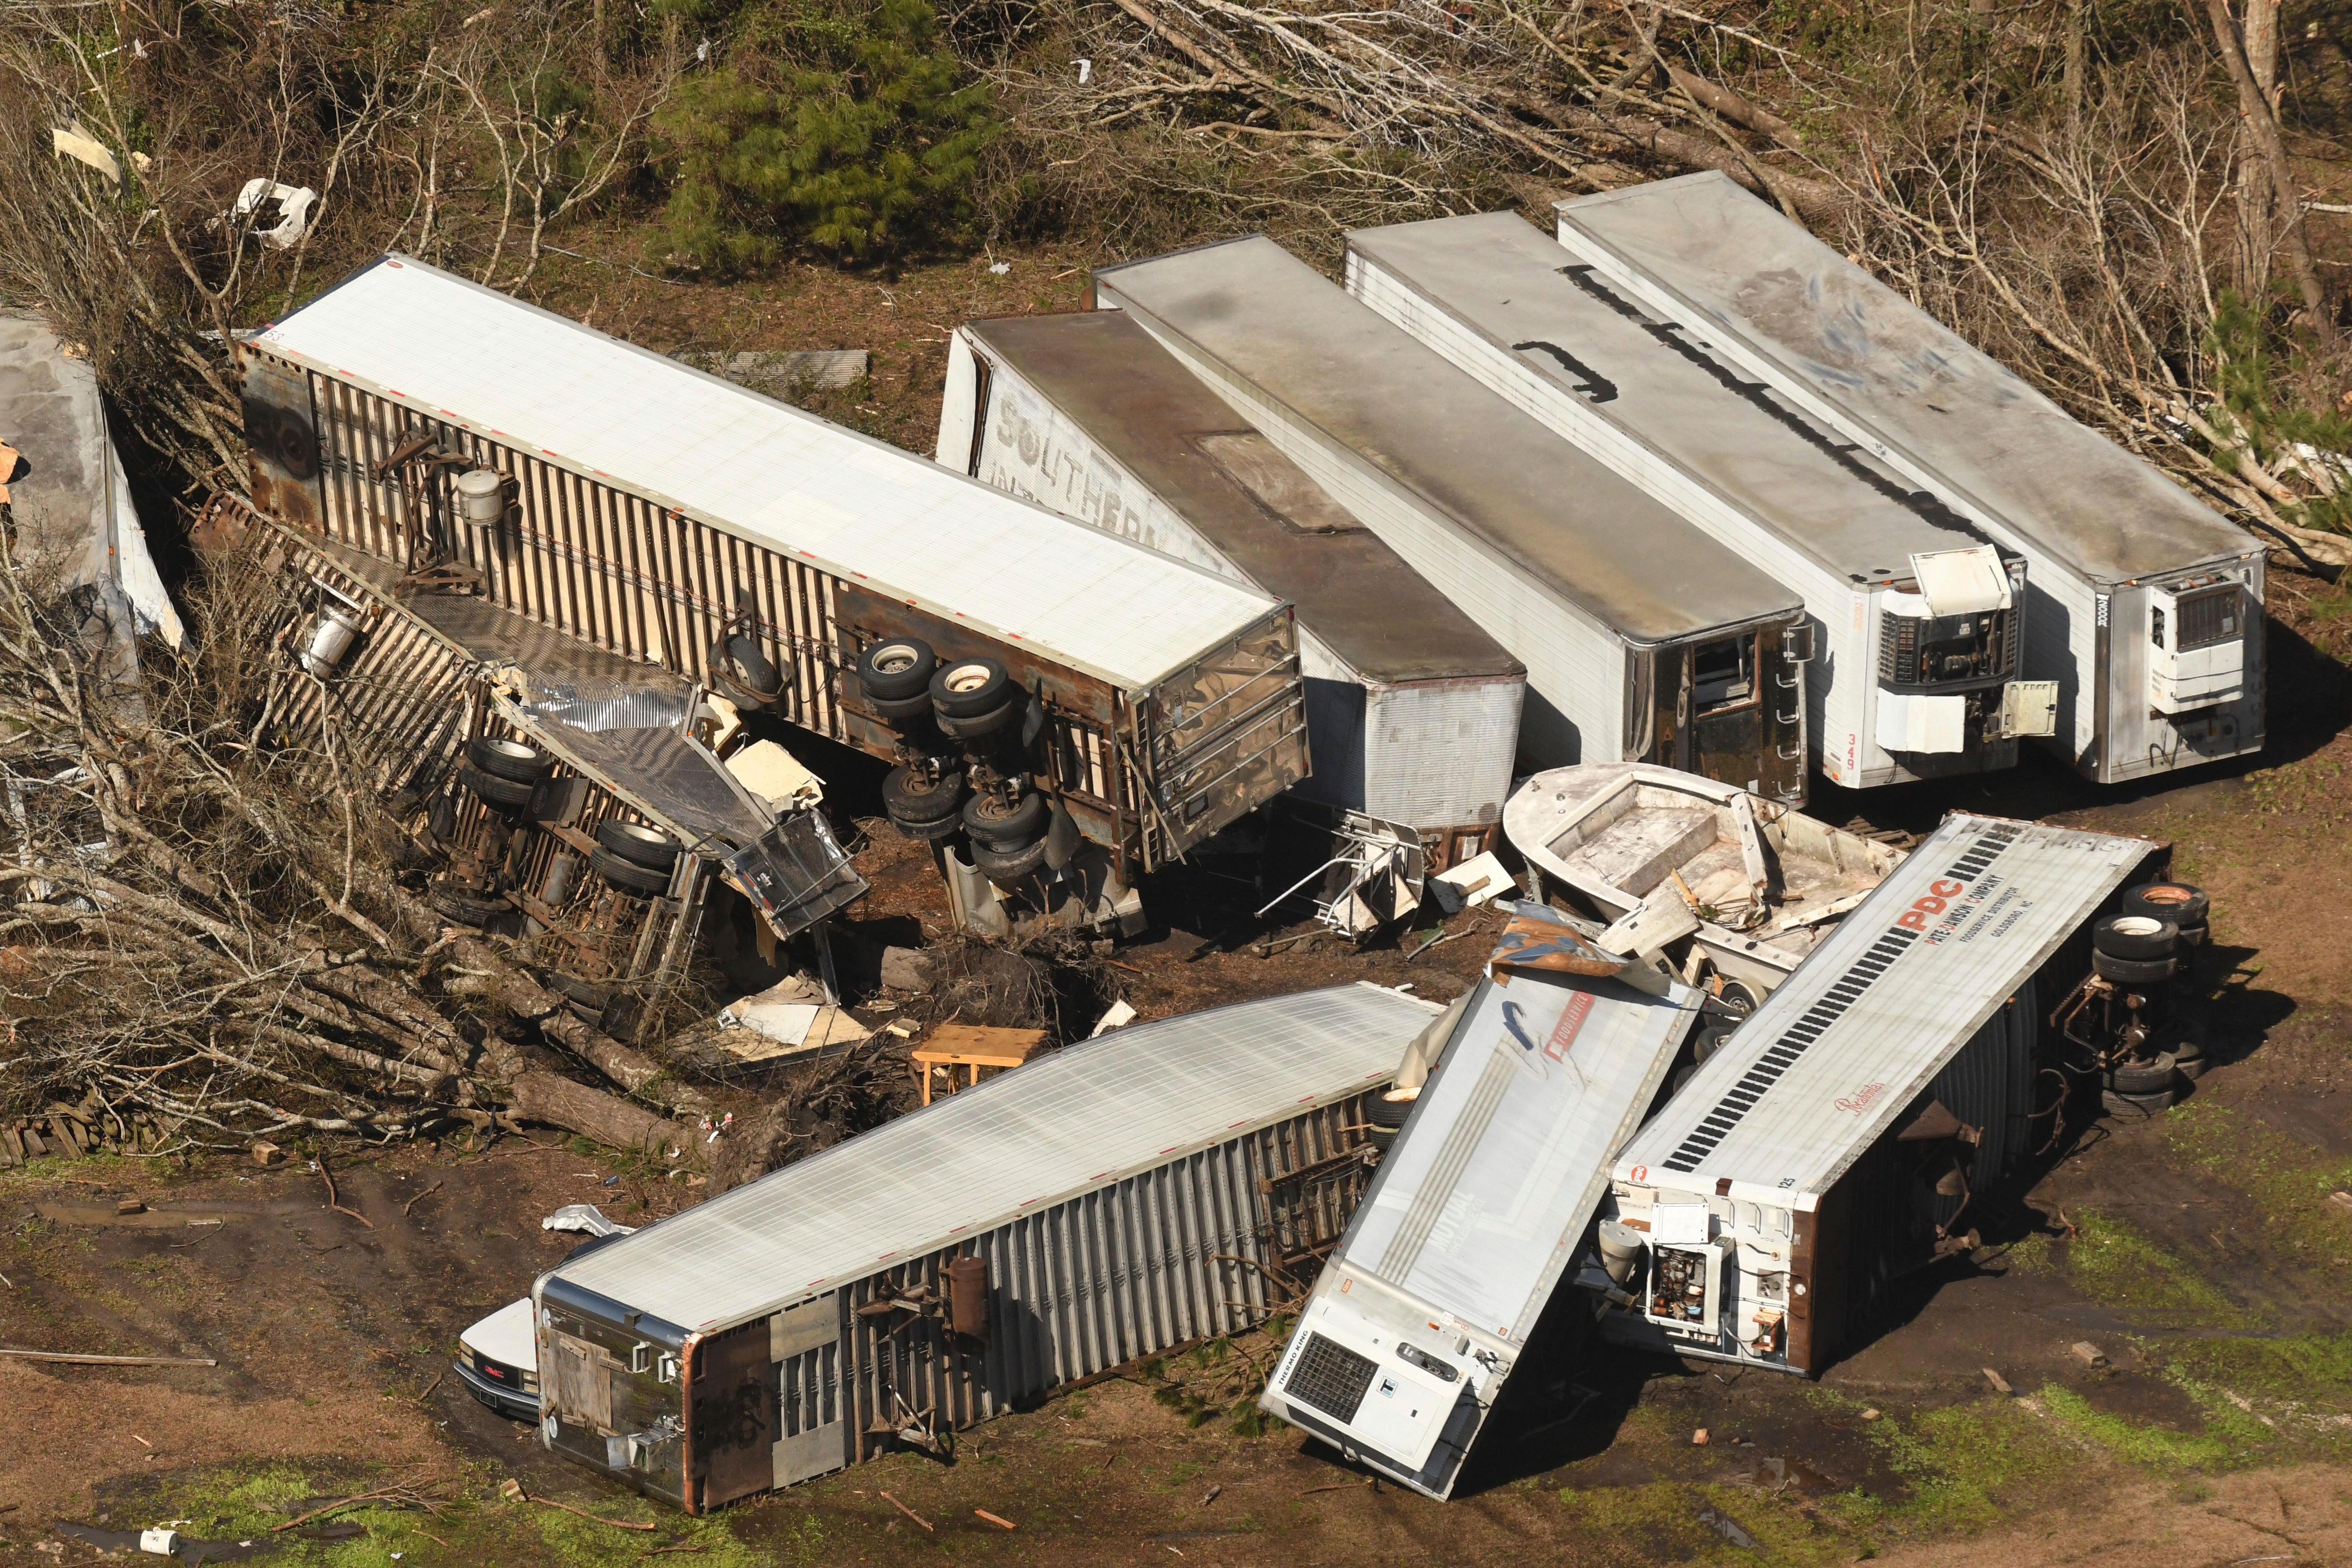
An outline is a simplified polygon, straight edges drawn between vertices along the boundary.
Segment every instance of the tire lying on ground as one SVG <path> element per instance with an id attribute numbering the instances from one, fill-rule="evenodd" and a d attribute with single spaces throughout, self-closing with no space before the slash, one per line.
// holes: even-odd
<path id="1" fill-rule="evenodd" d="M 2171 959 L 2179 943 L 2179 927 L 2169 919 L 2141 914 L 2125 914 L 2100 919 L 2094 926 L 2094 950 L 2110 957 L 2127 960 Z"/>
<path id="2" fill-rule="evenodd" d="M 469 763 L 462 764 L 458 771 L 459 783 L 487 804 L 500 810 L 514 810 L 528 805 L 536 789 L 535 784 L 509 779 L 484 772 Z"/>
<path id="3" fill-rule="evenodd" d="M 665 832 L 645 825 L 608 819 L 598 824 L 594 833 L 595 842 L 613 857 L 661 875 L 666 884 L 681 852 L 681 847 Z"/>
<path id="4" fill-rule="evenodd" d="M 601 846 L 589 855 L 589 864 L 608 884 L 623 891 L 642 895 L 659 895 L 667 892 L 672 879 L 668 871 L 658 871 L 621 858 Z"/>
<path id="5" fill-rule="evenodd" d="M 2175 960 L 2169 956 L 2158 959 L 2137 960 L 2119 958 L 2094 949 L 2093 957 L 2094 973 L 2102 978 L 2122 984 L 2147 984 L 2166 979 L 2174 973 Z"/>
<path id="6" fill-rule="evenodd" d="M 534 784 L 552 773 L 554 759 L 535 746 L 509 739 L 487 735 L 474 737 L 467 745 L 467 761 L 479 772 L 502 779 Z"/>

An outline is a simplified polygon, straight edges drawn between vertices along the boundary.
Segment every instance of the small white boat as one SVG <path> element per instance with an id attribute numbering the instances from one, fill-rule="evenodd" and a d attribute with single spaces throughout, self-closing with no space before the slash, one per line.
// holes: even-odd
<path id="1" fill-rule="evenodd" d="M 1529 865 L 1609 925 L 1601 945 L 1618 952 L 1663 952 L 1695 977 L 1694 947 L 1724 976 L 1768 992 L 1798 965 L 1835 919 L 1853 908 L 1904 858 L 1904 852 L 1813 819 L 1731 785 L 1648 763 L 1621 763 L 1573 766 L 1531 774 L 1514 787 L 1502 814 L 1506 835 Z"/>

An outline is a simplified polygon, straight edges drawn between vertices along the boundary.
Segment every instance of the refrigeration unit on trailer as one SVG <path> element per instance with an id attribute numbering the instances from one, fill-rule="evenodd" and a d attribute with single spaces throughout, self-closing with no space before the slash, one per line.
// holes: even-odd
<path id="1" fill-rule="evenodd" d="M 1970 1246 L 1975 1203 L 2035 1146 L 2029 1127 L 2065 1096 L 2042 1080 L 2059 1054 L 2046 1018 L 2092 967 L 2090 927 L 2120 889 L 2160 869 L 2168 850 L 2151 840 L 1954 813 L 1717 1047 L 1616 1158 L 1600 1256 L 1582 1275 L 1608 1302 L 1600 1323 L 1606 1338 L 1665 1352 L 1818 1375 L 1897 1273 Z"/>
<path id="2" fill-rule="evenodd" d="M 1519 751 L 1530 767 L 1620 760 L 1660 763 L 1796 803 L 1805 791 L 1805 713 L 1797 666 L 1808 656 L 1800 596 L 1379 316 L 1263 236 L 1098 270 L 1091 287 L 1097 305 L 1123 309 L 1269 441 L 1523 663 L 1528 675 Z"/>
<path id="3" fill-rule="evenodd" d="M 1465 1456 L 1515 1368 L 1606 1194 L 1611 1159 L 1651 1105 L 1699 1014 L 1699 994 L 1649 973 L 1641 990 L 1618 978 L 1626 963 L 1599 952 L 1541 905 L 1520 904 L 1488 973 L 1475 991 L 1304 1309 L 1260 1402 L 1262 1408 L 1337 1447 L 1349 1458 L 1433 1498 L 1450 1495 Z M 1520 965 L 1530 960 L 1573 963 L 1572 973 Z"/>
<path id="4" fill-rule="evenodd" d="M 1036 918 L 1072 923 L 1139 920 L 1131 884 L 1307 775 L 1303 693 L 1290 610 L 1255 590 L 1062 518 L 929 462 L 412 259 L 388 255 L 239 347 L 256 504 L 333 547 L 394 566 L 400 595 L 469 595 L 597 648 L 707 684 L 740 709 L 766 712 L 898 763 L 883 790 L 890 816 L 908 835 L 936 843 L 960 918 L 991 930 L 1008 924 L 1001 890 Z"/>
<path id="5" fill-rule="evenodd" d="M 555 1267 L 533 1286 L 544 1444 L 558 1454 L 695 1513 L 910 1447 L 944 1455 L 953 1433 L 1136 1357 L 1254 1326 L 1302 1294 L 1363 1189 L 1368 1100 L 1442 1010 L 1394 991 L 1360 984 L 1292 994 L 1132 1026 L 1043 1057 Z"/>
<path id="6" fill-rule="evenodd" d="M 998 487 L 1291 603 L 1297 614 L 1314 774 L 1293 790 L 1297 796 L 1419 830 L 1437 870 L 1492 847 L 1512 768 L 1527 674 L 1517 661 L 1121 312 L 1094 312 L 974 321 L 952 335 L 937 458 Z"/>
<path id="7" fill-rule="evenodd" d="M 1559 242 L 1600 281 L 1789 405 L 2030 563 L 2021 676 L 2058 683 L 2055 734 L 2047 743 L 2089 779 L 2112 783 L 2260 750 L 2264 734 L 2263 547 L 2144 461 L 2068 415 L 2049 398 L 1796 224 L 1719 174 L 1706 173 L 1563 202 L 1557 208 Z"/>
<path id="8" fill-rule="evenodd" d="M 1817 652 L 1804 670 L 1812 760 L 1829 780 L 1853 788 L 2011 767 L 2019 735 L 2053 732 L 2055 685 L 2017 681 L 2026 563 L 1927 492 L 1916 489 L 1715 353 L 1700 336 L 1655 317 L 1587 267 L 1563 263 L 1558 244 L 1507 211 L 1356 231 L 1349 237 L 1346 283 L 1352 295 L 1693 523 L 1803 595 Z"/>

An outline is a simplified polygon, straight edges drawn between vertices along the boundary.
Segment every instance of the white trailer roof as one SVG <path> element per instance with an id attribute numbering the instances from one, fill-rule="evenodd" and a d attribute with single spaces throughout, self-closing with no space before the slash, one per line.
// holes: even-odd
<path id="1" fill-rule="evenodd" d="M 2012 373 L 1724 174 L 1709 172 L 1562 202 L 1556 206 L 1561 243 L 1583 258 L 1640 273 L 1675 300 L 1691 323 L 1734 335 L 1776 369 L 1942 479 L 1950 500 L 2094 581 L 2120 582 L 2247 553 L 2257 543 L 2142 460 L 2076 420 Z"/>
<path id="2" fill-rule="evenodd" d="M 1700 335 L 1664 329 L 1584 268 L 1582 279 L 1569 275 L 1559 245 L 1511 212 L 1501 212 L 1353 231 L 1347 237 L 1350 251 L 1400 286 L 1423 309 L 1453 317 L 1496 355 L 1527 367 L 1589 416 L 1676 467 L 1837 575 L 1859 582 L 1909 576 L 1909 555 L 1968 548 L 1986 542 L 1963 519 L 1842 450 L 1846 444 L 1711 355 Z"/>
<path id="3" fill-rule="evenodd" d="M 1276 603 L 1254 590 L 1017 500 L 931 462 L 406 257 L 389 256 L 363 268 L 254 339 L 254 347 L 635 493 L 716 527 L 1045 654 L 1129 689 L 1145 688 L 1265 617 Z"/>
<path id="4" fill-rule="evenodd" d="M 1953 813 L 1741 1026 L 1622 1152 L 1615 1180 L 1691 1194 L 1718 1194 L 1809 1211 L 2030 975 L 2158 847 L 2151 840 Z"/>
<path id="5" fill-rule="evenodd" d="M 1440 1009 L 1396 992 L 1360 984 L 1242 1004 L 1128 1027 L 1032 1061 L 556 1268 L 549 1276 L 694 1331 L 728 1327 L 995 1228 L 1013 1220 L 1388 1080 L 1406 1047 Z"/>
<path id="6" fill-rule="evenodd" d="M 1296 421 L 1357 456 L 1431 515 L 1626 641 L 1652 646 L 1796 613 L 1801 604 L 1790 591 L 1375 313 L 1263 235 L 1097 270 L 1096 292 L 1131 310 L 1156 337 L 1178 339 L 1280 405 Z"/>
<path id="7" fill-rule="evenodd" d="M 1698 994 L 1675 985 L 1674 1001 L 1650 996 L 1614 981 L 1523 971 L 1484 982 L 1453 1037 L 1439 1072 L 1423 1090 L 1409 1126 L 1381 1166 L 1332 1266 L 1339 1275 L 1367 1274 L 1463 1322 L 1515 1343 L 1530 1331 L 1607 1187 L 1611 1160 L 1652 1101 L 1689 1027 Z"/>

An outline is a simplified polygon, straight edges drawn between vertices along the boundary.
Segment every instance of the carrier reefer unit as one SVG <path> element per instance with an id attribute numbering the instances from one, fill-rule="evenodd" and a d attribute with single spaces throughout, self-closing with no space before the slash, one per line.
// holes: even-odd
<path id="1" fill-rule="evenodd" d="M 1464 1459 L 1591 1226 L 1607 1188 L 1610 1160 L 1650 1107 L 1697 1016 L 1699 993 L 1659 980 L 1654 994 L 1612 977 L 1504 969 L 1504 953 L 1476 989 L 1306 1306 L 1260 1402 L 1263 1408 L 1332 1444 L 1351 1458 L 1435 1499 L 1449 1496 Z M 1551 919 L 1540 906 L 1522 905 L 1513 931 Z M 1564 945 L 1582 946 L 1568 927 L 1558 925 Z"/>
<path id="2" fill-rule="evenodd" d="M 619 657 L 742 688 L 746 654 L 777 684 L 760 699 L 772 714 L 911 768 L 924 789 L 885 790 L 894 818 L 953 835 L 961 784 L 976 782 L 960 750 L 990 770 L 1003 827 L 1041 815 L 1021 801 L 1041 795 L 1108 858 L 1090 902 L 1121 902 L 1130 884 L 1307 775 L 1302 682 L 1290 610 L 1254 589 L 1078 524 L 917 457 L 403 256 L 373 262 L 239 348 L 255 504 L 330 545 L 400 568 L 402 594 L 460 591 Z"/>
<path id="3" fill-rule="evenodd" d="M 1490 847 L 1510 780 L 1527 674 L 1517 660 L 1120 311 L 1092 312 L 974 321 L 952 335 L 937 459 L 1007 490 L 1291 603 L 1297 615 L 1314 773 L 1294 795 L 1420 830 L 1438 869 Z"/>
<path id="4" fill-rule="evenodd" d="M 1602 1312 L 1606 1337 L 1662 1351 L 1818 1375 L 1895 1275 L 1964 1246 L 1975 1203 L 2032 1150 L 2029 1124 L 2064 1096 L 2041 1072 L 2058 1055 L 2044 1019 L 2090 965 L 2090 925 L 2120 889 L 2159 870 L 2167 851 L 2150 840 L 1954 813 L 1707 1058 L 1615 1160 L 1610 1215 L 1639 1249 L 1625 1301 Z"/>
<path id="5" fill-rule="evenodd" d="M 926 1445 L 1120 1363 L 1262 1322 L 1329 1248 L 1363 1187 L 1365 1100 L 1441 1010 L 1392 991 L 1360 984 L 1294 994 L 1129 1026 L 1032 1061 L 556 1267 L 532 1288 L 546 1447 L 691 1513 L 892 1452 L 910 1439 Z"/>
<path id="6" fill-rule="evenodd" d="M 1824 776 L 1851 788 L 2013 766 L 2019 734 L 2051 732 L 2055 685 L 2017 682 L 2026 563 L 1926 492 L 1916 490 L 1765 386 L 1745 378 L 1695 335 L 1654 318 L 1585 265 L 1563 265 L 1558 244 L 1507 211 L 1358 231 L 1349 237 L 1346 285 L 1357 298 L 1707 533 L 1803 595 L 1817 655 L 1805 668 L 1809 745 Z"/>
<path id="7" fill-rule="evenodd" d="M 1092 283 L 1097 305 L 1124 309 L 1253 426 L 1527 666 L 1528 688 L 1519 748 L 1530 767 L 1621 760 L 1658 763 L 1794 802 L 1805 784 L 1804 706 L 1795 665 L 1808 656 L 1799 595 L 1377 315 L 1263 236 L 1098 270 Z"/>
<path id="8" fill-rule="evenodd" d="M 2106 784 L 2260 750 L 2264 736 L 2263 549 L 2143 460 L 2090 428 L 1844 257 L 1719 174 L 1707 173 L 1570 201 L 1558 205 L 1558 238 L 1574 262 L 1801 411 L 2030 563 L 2022 676 L 2058 683 L 2055 734 L 2048 743 L 2088 778 Z"/>

